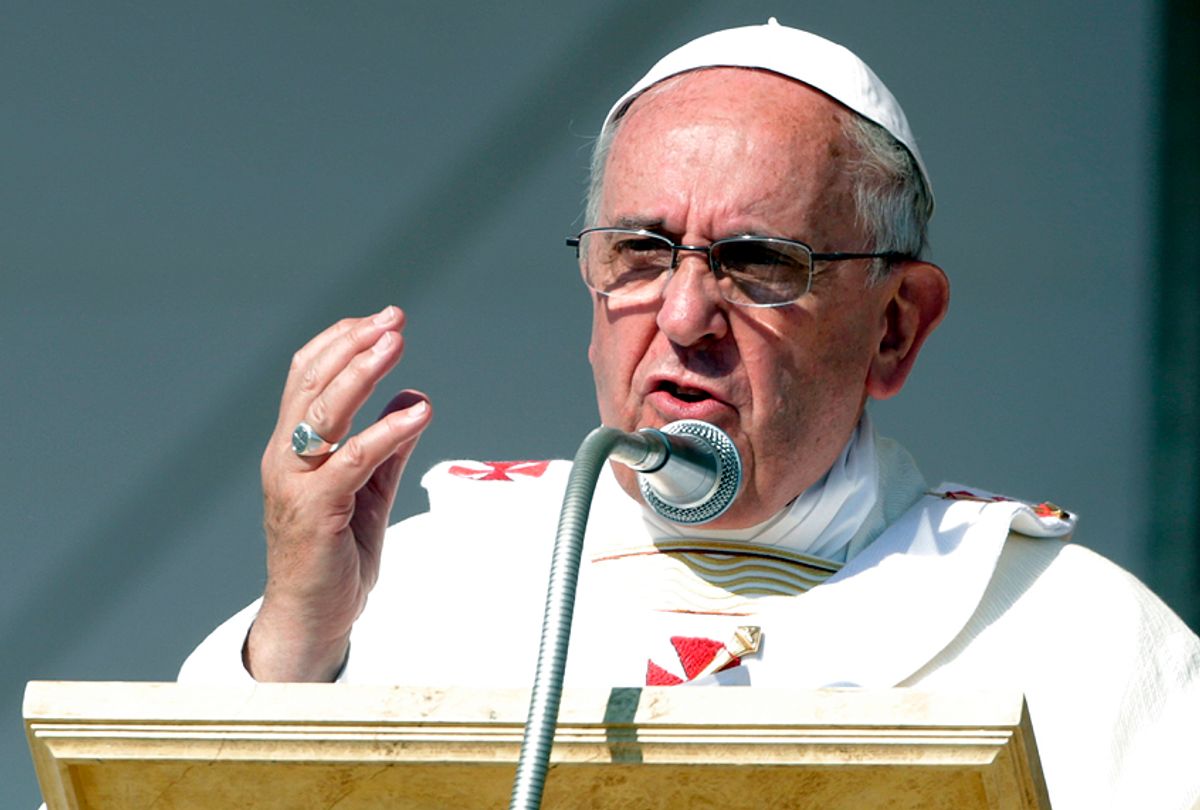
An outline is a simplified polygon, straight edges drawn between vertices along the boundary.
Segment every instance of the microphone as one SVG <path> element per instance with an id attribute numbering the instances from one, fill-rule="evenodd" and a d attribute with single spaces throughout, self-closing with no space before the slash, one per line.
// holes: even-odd
<path id="1" fill-rule="evenodd" d="M 740 457 L 733 441 L 719 428 L 700 420 L 679 420 L 660 429 L 644 428 L 634 433 L 624 433 L 609 456 L 638 472 L 638 479 L 642 494 L 648 505 L 659 515 L 673 522 L 687 525 L 704 523 L 716 519 L 730 507 L 740 490 L 742 471 Z"/>
<path id="2" fill-rule="evenodd" d="M 509 806 L 511 810 L 535 810 L 540 807 L 558 715 L 584 537 L 596 481 L 607 459 L 614 459 L 638 471 L 643 497 L 658 514 L 676 523 L 693 524 L 712 521 L 731 505 L 740 488 L 742 473 L 740 457 L 732 440 L 715 426 L 698 420 L 681 420 L 662 427 L 630 433 L 602 426 L 590 432 L 578 449 L 565 490 L 553 554 L 534 683 Z"/>

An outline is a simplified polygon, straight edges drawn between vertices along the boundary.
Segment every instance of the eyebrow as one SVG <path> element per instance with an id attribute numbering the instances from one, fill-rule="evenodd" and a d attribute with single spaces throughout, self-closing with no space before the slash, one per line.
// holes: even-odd
<path id="1" fill-rule="evenodd" d="M 616 218 L 609 227 L 613 227 L 634 230 L 643 230 L 666 235 L 662 218 L 630 216 Z M 766 238 L 778 238 L 807 243 L 794 237 L 768 231 L 755 230 L 742 230 L 721 238 L 734 238 L 740 236 L 752 236 Z"/>
<path id="2" fill-rule="evenodd" d="M 658 231 L 662 229 L 663 221 L 659 218 L 653 218 L 630 216 L 617 218 L 611 227 L 614 227 L 639 230 Z"/>

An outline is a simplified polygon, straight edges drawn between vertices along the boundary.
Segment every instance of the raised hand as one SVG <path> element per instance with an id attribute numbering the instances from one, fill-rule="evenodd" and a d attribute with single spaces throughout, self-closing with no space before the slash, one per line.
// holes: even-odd
<path id="1" fill-rule="evenodd" d="M 403 349 L 404 313 L 391 305 L 372 317 L 343 320 L 321 333 L 295 354 L 283 393 L 278 421 L 262 459 L 268 575 L 262 605 L 243 650 L 244 665 L 260 681 L 330 681 L 345 659 L 351 626 L 363 609 L 378 575 L 382 541 L 399 479 L 419 437 L 431 419 L 431 409 L 423 394 L 410 390 L 396 395 L 377 422 L 347 439 L 354 417 L 383 377 L 399 362 Z M 336 452 L 302 457 L 293 450 L 292 433 L 300 422 L 307 422 L 322 438 L 342 444 Z"/>

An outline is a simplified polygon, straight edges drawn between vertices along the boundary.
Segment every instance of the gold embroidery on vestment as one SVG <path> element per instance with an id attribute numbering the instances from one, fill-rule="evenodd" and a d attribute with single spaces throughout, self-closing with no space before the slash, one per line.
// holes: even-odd
<path id="1" fill-rule="evenodd" d="M 749 615 L 756 612 L 756 601 L 765 597 L 792 597 L 806 592 L 839 571 L 842 565 L 788 550 L 735 541 L 711 541 L 691 539 L 674 539 L 653 544 L 608 550 L 591 560 L 619 578 L 632 598 L 644 599 L 646 608 L 658 611 L 728 615 Z"/>

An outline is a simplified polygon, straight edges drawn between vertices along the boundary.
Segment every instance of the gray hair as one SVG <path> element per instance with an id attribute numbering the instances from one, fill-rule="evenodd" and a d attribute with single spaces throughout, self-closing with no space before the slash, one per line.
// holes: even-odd
<path id="1" fill-rule="evenodd" d="M 933 207 L 932 196 L 911 153 L 884 128 L 856 114 L 848 113 L 842 117 L 843 136 L 857 154 L 848 160 L 848 170 L 852 176 L 853 191 L 858 221 L 866 229 L 870 243 L 864 250 L 870 252 L 892 252 L 920 258 L 927 248 L 927 230 Z M 585 211 L 585 227 L 597 226 L 607 159 L 622 119 L 618 116 L 602 130 L 593 147 Z M 869 282 L 873 284 L 887 277 L 892 264 L 884 258 L 872 261 Z"/>
<path id="2" fill-rule="evenodd" d="M 870 252 L 894 252 L 918 259 L 926 252 L 928 223 L 933 211 L 933 199 L 912 154 L 884 128 L 856 114 L 847 114 L 843 120 L 843 135 L 858 154 L 849 161 L 857 218 L 868 234 Z M 876 283 L 886 277 L 892 265 L 886 259 L 875 259 L 871 272 L 871 282 Z"/>

